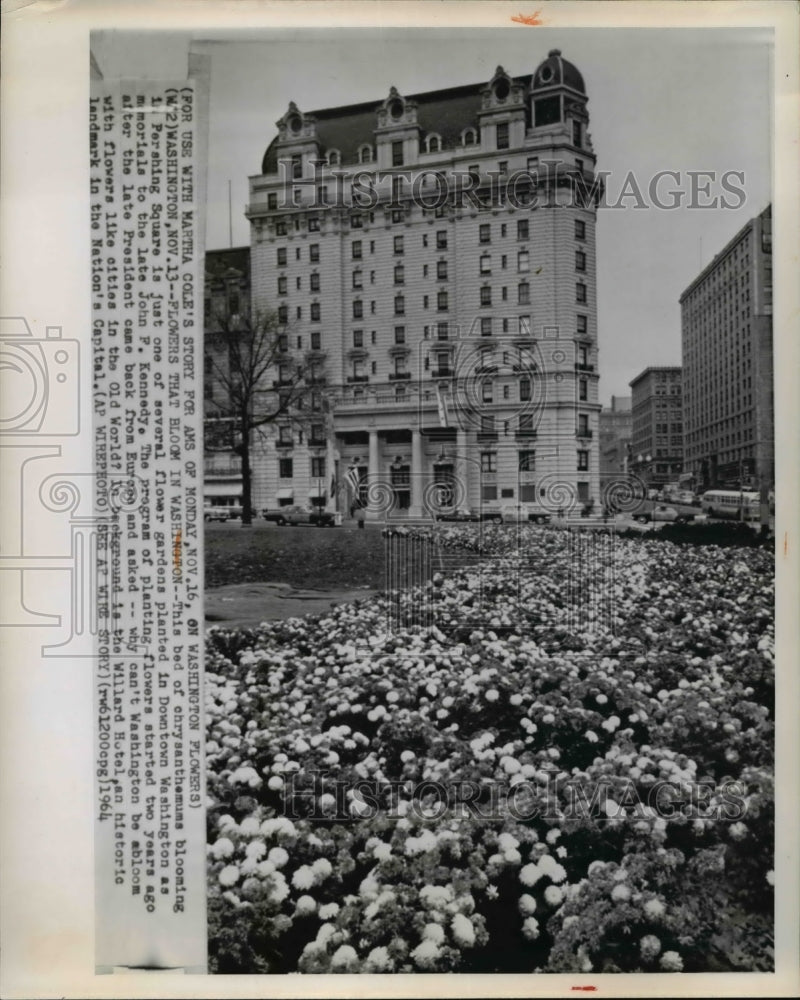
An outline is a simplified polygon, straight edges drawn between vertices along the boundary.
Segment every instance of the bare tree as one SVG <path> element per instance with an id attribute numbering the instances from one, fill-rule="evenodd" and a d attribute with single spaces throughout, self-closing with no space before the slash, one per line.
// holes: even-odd
<path id="1" fill-rule="evenodd" d="M 222 400 L 215 403 L 218 416 L 230 419 L 235 433 L 234 450 L 241 455 L 242 483 L 242 525 L 252 523 L 252 475 L 251 452 L 255 433 L 269 425 L 283 423 L 302 426 L 311 419 L 310 400 L 324 382 L 323 375 L 324 355 L 319 351 L 309 351 L 301 355 L 290 350 L 290 336 L 285 324 L 279 322 L 277 312 L 265 311 L 252 316 L 221 313 L 213 315 L 215 330 L 206 332 L 206 357 L 210 359 L 211 374 L 222 388 Z"/>

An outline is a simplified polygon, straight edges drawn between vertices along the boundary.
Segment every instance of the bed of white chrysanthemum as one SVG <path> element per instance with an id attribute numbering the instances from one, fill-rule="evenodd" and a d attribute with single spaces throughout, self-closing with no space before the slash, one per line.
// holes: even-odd
<path id="1" fill-rule="evenodd" d="M 457 526 L 439 534 L 446 551 L 486 557 L 482 570 L 471 557 L 460 570 L 453 563 L 418 590 L 337 607 L 328 616 L 270 623 L 247 631 L 209 630 L 206 674 L 210 954 L 215 972 L 321 972 L 713 971 L 772 968 L 773 593 L 771 553 L 758 549 L 675 546 L 655 540 L 618 540 L 613 551 L 615 574 L 601 577 L 614 590 L 610 614 L 565 625 L 569 579 L 567 531 L 530 527 L 521 531 Z M 398 600 L 406 613 L 424 607 L 427 625 L 396 628 Z"/>

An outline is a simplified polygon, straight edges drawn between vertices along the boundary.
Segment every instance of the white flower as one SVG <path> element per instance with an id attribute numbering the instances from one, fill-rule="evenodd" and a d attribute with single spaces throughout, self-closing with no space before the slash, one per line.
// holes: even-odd
<path id="1" fill-rule="evenodd" d="M 770 886 L 774 886 L 775 880 L 774 872 L 775 871 L 771 870 L 766 873 L 766 880 Z"/>
<path id="2" fill-rule="evenodd" d="M 273 862 L 266 860 L 258 863 L 255 870 L 260 876 L 265 877 L 271 875 L 276 871 L 276 867 Z"/>
<path id="3" fill-rule="evenodd" d="M 284 782 L 283 778 L 277 775 L 272 775 L 269 779 L 267 783 L 270 790 L 275 791 L 279 791 L 283 788 Z"/>
<path id="4" fill-rule="evenodd" d="M 452 920 L 451 926 L 454 938 L 462 947 L 472 947 L 475 942 L 475 931 L 472 922 L 463 913 L 456 913 Z"/>
<path id="5" fill-rule="evenodd" d="M 301 865 L 294 873 L 292 877 L 292 884 L 296 889 L 305 890 L 311 888 L 315 883 L 314 873 L 309 865 Z"/>
<path id="6" fill-rule="evenodd" d="M 511 834 L 507 832 L 502 832 L 497 839 L 498 846 L 501 851 L 505 851 L 518 848 L 519 846 L 519 840 Z"/>
<path id="7" fill-rule="evenodd" d="M 299 897 L 296 902 L 296 911 L 300 914 L 309 914 L 315 912 L 317 908 L 317 901 L 311 896 L 306 894 Z"/>
<path id="8" fill-rule="evenodd" d="M 319 907 L 318 915 L 323 920 L 327 921 L 335 917 L 338 913 L 340 908 L 338 903 L 334 902 L 330 902 Z"/>
<path id="9" fill-rule="evenodd" d="M 511 705 L 517 707 L 522 703 L 522 696 L 519 694 L 514 694 L 510 696 L 509 701 Z"/>
<path id="10" fill-rule="evenodd" d="M 415 963 L 421 968 L 425 969 L 433 967 L 439 955 L 439 949 L 435 942 L 428 940 L 424 940 L 411 952 L 411 956 Z"/>
<path id="11" fill-rule="evenodd" d="M 613 888 L 611 895 L 612 899 L 618 902 L 623 902 L 629 900 L 631 895 L 631 889 L 626 885 L 620 883 Z"/>
<path id="12" fill-rule="evenodd" d="M 595 699 L 598 704 L 603 705 L 607 703 L 608 699 L 606 695 L 602 693 L 596 695 Z"/>
<path id="13" fill-rule="evenodd" d="M 641 956 L 646 961 L 653 961 L 659 954 L 661 950 L 661 942 L 657 936 L 649 934 L 642 937 L 639 944 Z"/>
<path id="14" fill-rule="evenodd" d="M 656 898 L 654 898 L 647 901 L 644 906 L 645 913 L 652 918 L 656 918 L 662 916 L 665 911 L 665 907 L 662 901 Z"/>
<path id="15" fill-rule="evenodd" d="M 550 885 L 545 890 L 544 896 L 547 903 L 552 906 L 557 906 L 561 904 L 563 900 L 562 890 L 557 885 Z"/>
<path id="16" fill-rule="evenodd" d="M 222 837 L 215 841 L 210 850 L 214 858 L 218 860 L 229 857 L 234 853 L 234 845 L 230 839 L 226 837 Z"/>
<path id="17" fill-rule="evenodd" d="M 659 963 L 662 969 L 671 972 L 678 972 L 683 970 L 683 962 L 680 955 L 674 951 L 665 951 L 661 957 Z"/>
<path id="18" fill-rule="evenodd" d="M 330 876 L 333 870 L 331 863 L 327 858 L 321 857 L 315 860 L 312 865 L 311 868 L 316 878 L 316 880 L 321 881 Z"/>
<path id="19" fill-rule="evenodd" d="M 747 826 L 742 822 L 735 822 L 730 826 L 729 833 L 730 837 L 735 840 L 740 841 L 746 838 L 749 832 Z"/>
<path id="20" fill-rule="evenodd" d="M 536 901 L 534 897 L 529 894 L 522 894 L 519 898 L 518 904 L 520 912 L 525 916 L 533 914 L 536 909 Z"/>
<path id="21" fill-rule="evenodd" d="M 331 958 L 331 968 L 340 968 L 357 965 L 358 957 L 357 953 L 353 947 L 349 945 L 341 945 L 334 953 Z"/>
<path id="22" fill-rule="evenodd" d="M 385 971 L 390 967 L 390 957 L 387 948 L 383 947 L 376 947 L 370 952 L 365 961 L 365 967 L 368 971 L 378 973 Z"/>
<path id="23" fill-rule="evenodd" d="M 539 881 L 543 874 L 543 873 L 536 864 L 530 863 L 523 867 L 520 872 L 520 880 L 523 885 L 530 887 L 534 886 Z"/>
<path id="24" fill-rule="evenodd" d="M 606 866 L 606 862 L 599 860 L 595 860 L 590 863 L 588 867 L 587 871 L 589 875 L 593 874 L 596 871 L 600 871 Z"/>
<path id="25" fill-rule="evenodd" d="M 415 759 L 416 756 L 414 752 L 410 750 L 405 750 L 400 754 L 400 758 L 402 762 L 407 763 Z"/>
<path id="26" fill-rule="evenodd" d="M 418 837 L 408 837 L 405 843 L 404 848 L 406 854 L 412 856 L 432 850 L 437 846 L 437 837 L 429 830 L 423 830 Z"/>
<path id="27" fill-rule="evenodd" d="M 485 697 L 487 701 L 494 702 L 498 700 L 499 696 L 499 692 L 493 688 L 489 688 L 485 693 Z"/>
<path id="28" fill-rule="evenodd" d="M 226 886 L 232 886 L 238 881 L 240 873 L 239 868 L 235 865 L 226 865 L 220 872 L 218 877 L 221 885 Z"/>
<path id="29" fill-rule="evenodd" d="M 254 840 L 247 844 L 245 851 L 247 857 L 256 861 L 262 857 L 263 857 L 266 852 L 266 846 L 264 842 L 260 840 Z"/>
<path id="30" fill-rule="evenodd" d="M 529 916 L 523 921 L 522 930 L 524 937 L 531 941 L 536 940 L 539 935 L 539 924 L 535 917 Z"/>
<path id="31" fill-rule="evenodd" d="M 423 929 L 422 935 L 423 939 L 433 941 L 436 945 L 443 943 L 445 936 L 444 929 L 438 923 L 427 923 Z"/>
<path id="32" fill-rule="evenodd" d="M 289 855 L 285 849 L 281 847 L 272 847 L 268 854 L 268 860 L 274 864 L 276 868 L 281 868 L 285 866 L 289 859 Z"/>

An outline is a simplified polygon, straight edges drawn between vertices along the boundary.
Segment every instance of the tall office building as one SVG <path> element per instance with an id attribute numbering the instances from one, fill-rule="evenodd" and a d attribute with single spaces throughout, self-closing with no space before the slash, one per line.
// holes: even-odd
<path id="1" fill-rule="evenodd" d="M 582 75 L 554 49 L 532 75 L 512 77 L 500 67 L 488 82 L 406 96 L 387 86 L 386 96 L 357 105 L 306 112 L 290 103 L 263 158 L 261 173 L 249 179 L 253 310 L 275 310 L 286 335 L 286 357 L 316 361 L 319 421 L 310 432 L 281 425 L 253 457 L 256 506 L 312 502 L 347 510 L 355 488 L 365 500 L 373 484 L 369 507 L 424 516 L 444 494 L 434 484 L 451 483 L 447 502 L 460 506 L 552 505 L 560 487 L 581 502 L 599 497 L 594 151 L 588 130 L 587 95 Z"/>
<path id="2" fill-rule="evenodd" d="M 685 425 L 685 459 L 697 489 L 746 486 L 767 490 L 774 485 L 774 406 L 773 393 L 771 207 L 767 208 L 747 223 L 681 295 Z"/>
<path id="3" fill-rule="evenodd" d="M 672 482 L 678 482 L 683 470 L 683 425 L 682 368 L 673 366 L 647 367 L 629 383 L 632 390 L 632 430 L 630 471 L 639 476 L 648 486 L 659 487 Z"/>
<path id="4" fill-rule="evenodd" d="M 609 408 L 604 407 L 599 414 L 599 456 L 601 476 L 610 477 L 624 475 L 628 470 L 632 431 L 631 397 L 612 396 Z"/>

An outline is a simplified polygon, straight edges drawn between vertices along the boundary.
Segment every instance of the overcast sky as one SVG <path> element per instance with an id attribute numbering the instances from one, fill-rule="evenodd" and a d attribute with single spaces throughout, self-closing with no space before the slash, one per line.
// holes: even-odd
<path id="1" fill-rule="evenodd" d="M 258 174 L 264 150 L 276 133 L 275 123 L 292 99 L 302 111 L 368 101 L 382 102 L 392 84 L 405 94 L 489 80 L 499 63 L 512 75 L 530 74 L 554 47 L 583 73 L 589 98 L 590 130 L 600 170 L 610 171 L 608 202 L 615 203 L 631 170 L 649 205 L 648 184 L 659 170 L 681 171 L 682 182 L 661 181 L 663 200 L 672 186 L 689 192 L 688 171 L 743 172 L 745 200 L 739 209 L 636 209 L 633 196 L 624 207 L 598 211 L 597 250 L 600 400 L 629 393 L 628 381 L 648 365 L 680 364 L 680 293 L 744 223 L 769 204 L 771 185 L 771 32 L 746 29 L 518 29 L 491 30 L 373 29 L 289 30 L 248 36 L 248 41 L 217 41 L 204 45 L 212 56 L 209 162 L 208 249 L 229 246 L 228 180 L 232 190 L 232 245 L 249 243 L 249 226 L 243 214 L 248 198 L 248 176 Z M 713 183 L 710 194 L 739 201 Z"/>

